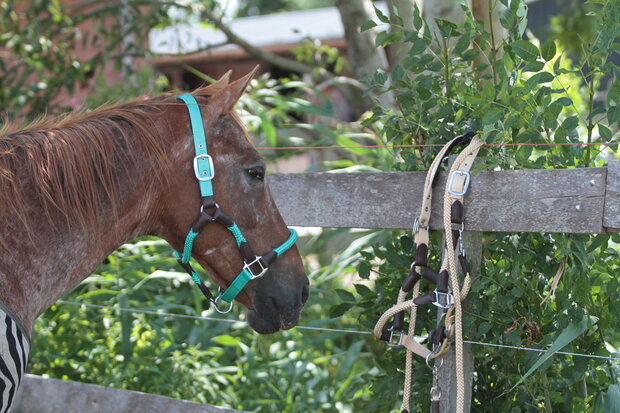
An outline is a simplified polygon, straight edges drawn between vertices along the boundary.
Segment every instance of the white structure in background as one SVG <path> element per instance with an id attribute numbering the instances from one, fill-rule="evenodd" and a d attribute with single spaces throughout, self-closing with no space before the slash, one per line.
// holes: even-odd
<path id="1" fill-rule="evenodd" d="M 315 9 L 239 18 L 228 23 L 232 31 L 255 46 L 262 47 L 278 44 L 294 44 L 308 38 L 323 40 L 328 39 L 343 39 L 344 31 L 338 10 L 334 7 Z M 164 28 L 151 30 L 149 34 L 149 47 L 152 52 L 158 54 L 185 54 L 192 53 L 213 45 L 220 45 L 226 41 L 226 36 L 220 31 L 212 26 L 199 22 L 178 24 Z M 374 4 L 386 14 L 387 10 L 384 2 Z M 230 48 L 237 48 L 233 44 L 217 48 L 221 51 Z"/>

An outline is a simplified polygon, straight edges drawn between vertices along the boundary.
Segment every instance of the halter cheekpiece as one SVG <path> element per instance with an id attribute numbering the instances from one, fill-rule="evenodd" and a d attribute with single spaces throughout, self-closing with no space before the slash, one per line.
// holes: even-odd
<path id="1" fill-rule="evenodd" d="M 200 187 L 201 203 L 199 214 L 192 224 L 185 241 L 182 253 L 175 251 L 175 255 L 179 263 L 188 273 L 206 298 L 214 305 L 216 310 L 221 313 L 226 313 L 231 310 L 233 301 L 249 281 L 263 276 L 270 265 L 274 263 L 276 259 L 294 245 L 298 236 L 294 229 L 289 228 L 290 235 L 286 241 L 279 246 L 261 256 L 256 255 L 235 222 L 228 215 L 224 213 L 216 202 L 212 184 L 215 174 L 213 159 L 208 153 L 205 131 L 200 108 L 195 98 L 190 94 L 184 94 L 176 98 L 185 103 L 189 113 L 195 151 L 195 156 L 193 160 L 193 170 Z M 242 270 L 224 292 L 218 287 L 218 295 L 214 296 L 189 263 L 191 256 L 194 240 L 210 222 L 216 222 L 228 229 L 234 237 L 244 263 Z M 222 301 L 229 303 L 228 308 L 222 310 L 219 306 Z"/>

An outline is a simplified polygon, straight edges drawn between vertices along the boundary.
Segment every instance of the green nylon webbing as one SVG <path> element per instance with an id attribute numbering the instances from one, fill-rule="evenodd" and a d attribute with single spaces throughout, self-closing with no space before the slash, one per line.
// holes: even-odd
<path id="1" fill-rule="evenodd" d="M 232 302 L 234 299 L 245 286 L 252 278 L 252 276 L 248 270 L 244 269 L 235 279 L 231 285 L 221 294 L 220 298 L 227 302 Z"/>
<path id="2" fill-rule="evenodd" d="M 184 94 L 176 98 L 183 101 L 188 109 L 193 137 L 197 166 L 197 170 L 198 176 L 205 177 L 213 176 L 214 172 L 210 166 L 207 149 L 206 137 L 200 108 L 195 98 L 190 94 Z M 198 180 L 202 197 L 213 196 L 214 194 L 211 180 Z M 201 158 L 202 155 L 206 157 Z"/>
<path id="3" fill-rule="evenodd" d="M 192 280 L 197 284 L 199 285 L 202 284 L 202 280 L 201 279 L 196 273 L 192 271 L 191 276 Z"/>
<path id="4" fill-rule="evenodd" d="M 289 238 L 282 244 L 278 247 L 274 249 L 278 256 L 280 256 L 294 245 L 298 237 L 298 233 L 293 229 L 289 227 L 290 234 Z"/>
<path id="5" fill-rule="evenodd" d="M 227 302 L 232 302 L 234 299 L 243 288 L 252 278 L 251 273 L 246 269 L 244 269 L 227 289 L 221 294 L 220 298 Z M 297 232 L 293 229 L 289 227 L 290 234 L 289 238 L 282 244 L 278 247 L 273 249 L 279 256 L 292 247 L 298 238 Z M 234 224 L 235 228 L 236 224 Z"/>
<path id="6" fill-rule="evenodd" d="M 190 261 L 193 244 L 195 239 L 199 234 L 190 229 L 190 230 L 185 240 L 185 241 L 182 258 L 181 259 L 184 264 L 188 263 Z"/>
<path id="7" fill-rule="evenodd" d="M 238 246 L 240 246 L 242 243 L 247 242 L 236 223 L 233 223 L 233 225 L 227 228 L 233 235 L 235 239 Z"/>

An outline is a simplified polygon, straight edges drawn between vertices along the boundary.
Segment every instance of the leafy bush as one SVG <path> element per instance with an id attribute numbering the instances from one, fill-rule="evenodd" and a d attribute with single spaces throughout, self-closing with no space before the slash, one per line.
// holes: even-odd
<path id="1" fill-rule="evenodd" d="M 539 146 L 491 146 L 482 153 L 480 169 L 529 169 L 601 166 L 616 153 L 618 137 L 619 69 L 609 58 L 618 52 L 619 31 L 606 29 L 620 14 L 619 2 L 604 1 L 591 13 L 599 32 L 584 46 L 584 60 L 576 64 L 552 41 L 541 44 L 535 39 L 524 40 L 527 11 L 524 1 L 501 1 L 508 9 L 501 15 L 501 24 L 508 32 L 506 39 L 493 39 L 465 7 L 466 21 L 460 25 L 437 19 L 438 32 L 431 31 L 416 11 L 413 31 L 400 27 L 377 37 L 382 47 L 402 39 L 411 47 L 408 56 L 388 73 L 379 72 L 367 82 L 372 90 L 390 91 L 397 99 L 397 110 L 377 106 L 365 124 L 382 123 L 385 140 L 395 144 L 443 143 L 466 130 L 476 130 L 488 144 L 543 144 Z M 545 349 L 562 334 L 580 324 L 588 327 L 564 350 L 608 356 L 620 346 L 620 337 L 613 324 L 620 314 L 618 281 L 614 278 L 619 266 L 619 235 L 525 234 L 484 234 L 483 260 L 469 298 L 464 330 L 469 340 Z M 602 411 L 609 388 L 609 398 L 618 381 L 617 364 L 605 360 L 557 355 L 520 384 L 520 378 L 536 360 L 536 353 L 474 346 L 475 370 L 472 409 L 488 411 Z M 394 302 L 413 256 L 412 236 L 395 231 L 390 241 L 368 248 L 358 266 L 360 278 L 373 281 L 373 292 L 363 291 L 351 305 L 363 326 L 371 328 L 388 303 Z M 376 409 L 396 408 L 394 374 L 403 375 L 404 353 L 387 352 L 377 358 L 375 366 L 381 373 L 366 376 L 372 387 Z M 438 148 L 403 149 L 394 163 L 393 170 L 427 170 Z M 429 410 L 430 369 L 415 368 L 412 399 L 416 401 L 415 411 Z M 425 326 L 434 326 L 435 310 L 418 310 L 419 335 L 426 336 Z M 612 78 L 604 104 L 594 105 L 597 91 L 602 77 Z M 552 281 L 559 267 L 566 269 L 557 288 L 553 292 Z M 439 267 L 440 250 L 431 250 L 431 266 Z M 591 146 L 556 146 L 552 144 L 584 142 Z M 442 245 L 436 233 L 431 245 Z M 388 18 L 378 12 L 379 19 L 388 24 Z"/>

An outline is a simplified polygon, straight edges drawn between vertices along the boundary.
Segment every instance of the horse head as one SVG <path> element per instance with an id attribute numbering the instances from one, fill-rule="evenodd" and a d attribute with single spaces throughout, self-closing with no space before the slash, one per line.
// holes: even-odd
<path id="1" fill-rule="evenodd" d="M 195 165 L 194 136 L 187 109 L 180 101 L 178 105 L 170 105 L 166 111 L 167 129 L 172 132 L 169 153 L 174 166 L 166 188 L 158 205 L 158 222 L 156 234 L 167 240 L 178 251 L 182 251 L 187 240 L 188 229 L 196 224 L 196 216 L 205 213 L 204 207 L 218 209 L 234 222 L 252 250 L 259 254 L 271 251 L 289 238 L 290 233 L 280 214 L 269 189 L 265 165 L 234 110 L 234 106 L 245 90 L 254 72 L 229 84 L 227 75 L 214 84 L 194 91 L 192 95 L 199 107 L 210 157 L 214 171 L 211 181 L 214 202 L 206 206 L 197 179 Z M 298 250 L 293 245 L 273 262 L 264 276 L 252 278 L 235 298 L 248 308 L 248 320 L 251 327 L 259 333 L 272 333 L 282 329 L 292 328 L 298 321 L 300 312 L 308 297 L 308 282 Z M 228 288 L 243 268 L 245 258 L 236 236 L 221 221 L 209 222 L 195 239 L 190 251 L 193 257 L 222 289 Z M 209 209 L 208 214 L 214 215 L 215 209 Z"/>

